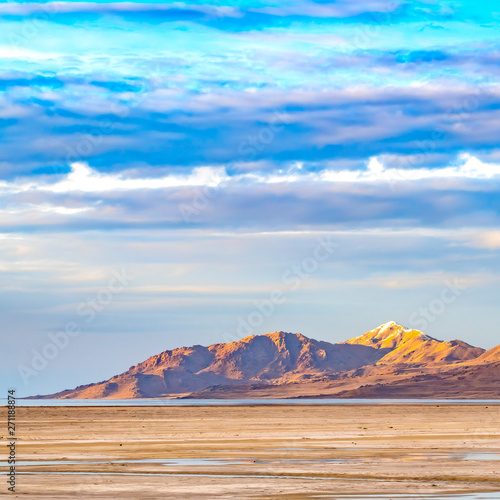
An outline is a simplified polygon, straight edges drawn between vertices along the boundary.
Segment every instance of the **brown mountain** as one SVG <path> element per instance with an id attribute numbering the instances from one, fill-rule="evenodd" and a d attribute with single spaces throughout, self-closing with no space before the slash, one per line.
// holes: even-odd
<path id="1" fill-rule="evenodd" d="M 205 347 L 198 345 L 169 350 L 154 356 L 107 381 L 80 387 L 52 396 L 70 398 L 128 398 L 159 397 L 193 392 L 215 385 L 229 385 L 255 383 L 283 383 L 288 381 L 305 379 L 324 374 L 345 371 L 375 363 L 384 355 L 385 351 L 361 345 L 334 344 L 313 340 L 302 335 L 282 332 L 276 332 L 258 336 L 253 335 L 236 342 L 215 344 Z"/>
<path id="2" fill-rule="evenodd" d="M 415 395 L 414 386 L 418 386 L 418 397 L 433 397 L 442 384 L 436 384 L 436 379 L 446 379 L 456 385 L 466 379 L 469 372 L 482 381 L 491 364 L 499 361 L 500 347 L 486 352 L 482 349 L 458 340 L 443 342 L 411 329 L 389 322 L 360 336 L 338 344 L 314 340 L 299 334 L 280 332 L 249 336 L 237 342 L 213 344 L 207 347 L 198 345 L 165 351 L 106 381 L 79 387 L 44 397 L 67 398 L 114 398 L 175 397 L 183 396 L 198 397 L 366 397 L 386 397 L 391 388 L 400 398 L 405 391 Z"/>

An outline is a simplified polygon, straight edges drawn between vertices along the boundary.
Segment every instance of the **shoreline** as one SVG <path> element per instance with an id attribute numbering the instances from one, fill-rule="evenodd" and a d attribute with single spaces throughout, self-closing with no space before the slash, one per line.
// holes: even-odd
<path id="1" fill-rule="evenodd" d="M 327 406 L 407 406 L 411 405 L 422 406 L 442 405 L 457 406 L 463 405 L 467 406 L 500 405 L 500 399 L 420 399 L 342 398 L 273 398 L 197 399 L 145 398 L 127 399 L 38 399 L 16 398 L 17 407 L 29 408 L 44 407 L 92 407 L 96 408 L 103 407 L 224 407 L 254 406 L 265 407 L 281 406 L 316 407 Z M 0 398 L 0 407 L 7 407 L 7 399 Z"/>

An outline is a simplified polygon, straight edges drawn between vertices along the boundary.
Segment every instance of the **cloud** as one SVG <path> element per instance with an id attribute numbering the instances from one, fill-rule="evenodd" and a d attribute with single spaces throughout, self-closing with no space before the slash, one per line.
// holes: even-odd
<path id="1" fill-rule="evenodd" d="M 293 165 L 285 171 L 258 174 L 254 173 L 243 173 L 230 176 L 223 167 L 196 167 L 189 175 L 168 175 L 163 177 L 141 178 L 127 178 L 120 174 L 103 174 L 91 168 L 85 162 L 77 162 L 70 165 L 71 171 L 56 182 L 38 182 L 18 183 L 0 182 L 0 191 L 15 193 L 31 191 L 44 191 L 56 193 L 86 192 L 95 193 L 114 191 L 128 191 L 148 189 L 152 190 L 157 189 L 204 186 L 217 187 L 228 183 L 245 185 L 266 184 L 282 184 L 339 183 L 351 184 L 356 183 L 374 183 L 391 184 L 395 182 L 407 182 L 446 179 L 487 179 L 500 178 L 500 165 L 483 162 L 469 154 L 461 154 L 459 158 L 460 165 L 441 168 L 386 168 L 377 157 L 371 157 L 366 169 L 352 170 L 333 170 L 325 169 L 318 172 L 304 172 L 301 163 Z"/>
<path id="2" fill-rule="evenodd" d="M 161 189 L 182 186 L 217 186 L 227 179 L 224 168 L 199 167 L 195 169 L 192 174 L 185 176 L 178 176 L 172 175 L 160 178 L 138 179 L 127 179 L 119 175 L 107 175 L 101 174 L 90 168 L 84 163 L 72 163 L 71 171 L 64 180 L 53 184 L 36 185 L 30 184 L 19 187 L 22 191 L 33 189 L 58 193 L 66 193 L 79 191 L 96 193 L 110 191 L 124 191 L 148 189 Z"/>
<path id="3" fill-rule="evenodd" d="M 57 58 L 59 54 L 55 52 L 51 53 L 47 53 L 42 51 L 29 50 L 29 49 L 13 47 L 0 47 L 0 59 L 17 59 L 38 61 L 43 60 L 48 60 Z"/>
<path id="4" fill-rule="evenodd" d="M 166 14 L 175 19 L 197 19 L 192 15 L 197 14 L 209 15 L 217 18 L 224 17 L 238 18 L 250 13 L 276 17 L 290 16 L 328 18 L 343 18 L 355 16 L 368 12 L 391 12 L 399 8 L 402 3 L 392 0 L 367 0 L 359 1 L 354 4 L 347 0 L 340 0 L 334 3 L 328 4 L 304 0 L 297 0 L 288 4 L 277 6 L 267 6 L 257 7 L 243 4 L 238 8 L 226 5 L 221 6 L 206 4 L 193 4 L 177 2 L 170 4 L 155 3 L 111 2 L 98 3 L 92 2 L 49 2 L 40 4 L 36 3 L 10 3 L 0 5 L 0 14 L 7 15 L 29 16 L 42 13 L 48 16 L 53 16 L 70 13 L 127 14 L 139 13 Z M 205 16 L 202 20 L 207 20 Z"/>
<path id="5" fill-rule="evenodd" d="M 476 248 L 494 250 L 500 250 L 500 231 L 496 230 L 491 231 L 485 231 L 474 234 L 468 241 L 469 245 Z"/>
<path id="6" fill-rule="evenodd" d="M 4 121 L 0 120 L 0 127 L 4 139 L 0 161 L 15 164 L 11 174 L 18 174 L 24 165 L 39 163 L 38 168 L 86 160 L 98 169 L 141 162 L 150 166 L 193 167 L 207 165 L 226 167 L 231 164 L 267 161 L 279 170 L 286 164 L 301 162 L 306 170 L 313 163 L 345 160 L 346 164 L 355 160 L 363 162 L 374 156 L 395 155 L 411 166 L 415 157 L 418 164 L 425 164 L 428 156 L 439 156 L 443 167 L 463 150 L 479 157 L 495 149 L 497 142 L 496 130 L 500 123 L 498 88 L 492 84 L 481 87 L 462 84 L 448 87 L 434 83 L 421 87 L 353 85 L 349 88 L 295 88 L 284 90 L 278 88 L 240 89 L 214 82 L 204 92 L 168 85 L 163 79 L 155 84 L 131 83 L 132 79 L 98 80 L 93 74 L 89 80 L 62 75 L 56 77 L 25 77 L 13 75 L 4 79 L 7 90 L 2 98 Z M 284 117 L 279 124 L 274 123 L 277 115 Z M 141 91 L 123 92 L 131 86 Z M 106 82 L 98 88 L 91 82 Z M 22 147 L 27 140 L 31 148 Z"/>
<path id="7" fill-rule="evenodd" d="M 16 215 L 20 214 L 27 215 L 32 215 L 38 212 L 44 214 L 49 214 L 70 215 L 77 214 L 91 210 L 91 207 L 86 207 L 72 208 L 64 206 L 55 206 L 48 204 L 26 204 L 21 208 L 7 208 L 0 211 L 0 215 Z"/>
<path id="8" fill-rule="evenodd" d="M 500 222 L 500 211 L 488 201 L 500 191 L 500 167 L 496 164 L 483 162 L 469 155 L 463 155 L 455 165 L 442 168 L 385 168 L 380 158 L 373 157 L 366 166 L 350 170 L 323 169 L 315 172 L 304 171 L 298 163 L 282 171 L 230 173 L 225 168 L 209 166 L 195 168 L 189 173 L 173 173 L 162 176 L 141 175 L 141 171 L 103 174 L 84 163 L 75 163 L 68 174 L 48 175 L 0 183 L 3 203 L 0 207 L 0 231 L 79 231 L 91 229 L 173 228 L 187 230 L 194 227 L 212 229 L 231 228 L 238 231 L 258 228 L 262 231 L 289 231 L 299 227 L 306 230 L 361 228 L 382 228 L 391 225 L 395 228 L 477 227 L 492 228 Z M 494 245 L 494 241 L 482 239 L 482 247 Z"/>
<path id="9" fill-rule="evenodd" d="M 352 2 L 348 0 L 341 0 L 334 3 L 328 3 L 301 1 L 297 1 L 287 5 L 259 7 L 249 8 L 250 11 L 268 14 L 281 17 L 288 16 L 306 16 L 322 18 L 343 18 L 356 16 L 366 13 L 390 13 L 401 7 L 402 2 L 390 0 L 365 0 L 357 2 Z"/>
<path id="10" fill-rule="evenodd" d="M 472 274 L 458 276 L 454 273 L 445 273 L 437 271 L 438 272 L 423 272 L 418 274 L 409 272 L 393 273 L 385 273 L 387 274 L 375 273 L 370 276 L 351 281 L 343 281 L 344 286 L 350 286 L 397 290 L 411 290 L 435 286 L 436 284 L 457 283 L 461 286 L 470 287 L 492 283 L 496 283 L 500 281 L 500 277 L 489 274 L 480 274 L 476 273 Z"/>
<path id="11" fill-rule="evenodd" d="M 383 183 L 392 184 L 400 182 L 447 179 L 491 179 L 500 176 L 500 165 L 485 163 L 469 154 L 463 154 L 459 156 L 460 165 L 441 168 L 386 168 L 377 157 L 371 157 L 366 170 L 326 170 L 316 173 L 300 173 L 301 168 L 293 167 L 286 174 L 250 175 L 245 176 L 265 183 L 318 182 L 347 183 Z"/>
<path id="12" fill-rule="evenodd" d="M 498 139 L 500 94 L 496 75 L 479 80 L 498 60 L 498 43 L 486 24 L 465 32 L 458 23 L 461 11 L 445 11 L 439 5 L 379 0 L 329 2 L 300 0 L 289 2 L 241 3 L 228 9 L 208 4 L 111 2 L 11 3 L 0 5 L 2 28 L 0 44 L 5 61 L 0 75 L 2 148 L 0 152 L 4 221 L 9 228 L 28 227 L 26 214 L 40 213 L 39 221 L 73 230 L 94 227 L 185 225 L 177 207 L 193 203 L 193 192 L 208 184 L 220 187 L 219 196 L 200 213 L 195 222 L 206 227 L 252 226 L 275 230 L 289 229 L 296 223 L 308 229 L 337 224 L 386 225 L 481 224 L 489 226 L 497 221 L 497 208 L 486 200 L 498 191 Z M 40 29 L 10 53 L 9 33 L 21 31 L 43 14 Z M 439 18 L 445 29 L 430 35 L 405 37 Z M 93 32 L 81 48 L 82 27 Z M 361 33 L 367 38 L 366 50 L 354 40 Z"/>
<path id="13" fill-rule="evenodd" d="M 71 2 L 57 1 L 59 2 L 35 3 L 9 3 L 0 5 L 0 14 L 4 15 L 31 16 L 37 14 L 43 14 L 48 18 L 63 14 L 74 13 L 80 13 L 119 14 L 147 12 L 156 13 L 167 13 L 175 17 L 182 18 L 191 16 L 196 13 L 205 14 L 215 11 L 216 7 L 201 4 L 171 3 L 173 4 L 151 3 L 117 2 L 106 2 L 102 3 L 90 2 Z M 238 15 L 238 9 L 228 7 L 224 9 L 224 14 L 228 16 Z"/>

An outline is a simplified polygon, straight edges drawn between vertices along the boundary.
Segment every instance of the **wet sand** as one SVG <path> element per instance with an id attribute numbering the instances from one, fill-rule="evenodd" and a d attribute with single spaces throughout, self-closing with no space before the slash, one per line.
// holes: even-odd
<path id="1" fill-rule="evenodd" d="M 0 495 L 9 494 L 11 498 L 96 498 L 139 499 L 162 498 L 191 499 L 293 499 L 340 498 L 344 495 L 379 495 L 386 500 L 397 494 L 410 494 L 414 499 L 429 494 L 453 494 L 476 492 L 500 492 L 500 406 L 421 405 L 188 407 L 17 407 L 18 460 L 16 494 L 8 493 L 6 481 L 0 489 Z M 7 410 L 4 406 L 0 412 L 5 423 Z M 4 462 L 1 468 L 4 474 L 7 469 Z M 6 439 L 5 430 L 0 433 Z"/>

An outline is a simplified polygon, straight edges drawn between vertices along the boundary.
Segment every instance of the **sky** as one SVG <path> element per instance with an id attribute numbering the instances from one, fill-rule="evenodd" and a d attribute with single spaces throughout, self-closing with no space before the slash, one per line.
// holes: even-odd
<path id="1" fill-rule="evenodd" d="M 500 7 L 489 1 L 340 0 L 333 2 L 301 0 L 148 2 L 136 1 L 5 2 L 0 4 L 0 325 L 3 343 L 0 372 L 3 387 L 16 388 L 19 396 L 49 393 L 108 378 L 157 353 L 180 346 L 234 341 L 247 335 L 283 330 L 338 343 L 391 320 L 444 340 L 458 339 L 487 348 L 500 344 L 497 318 L 500 276 L 500 148 Z"/>

